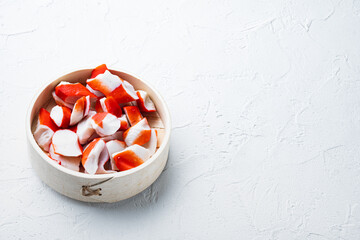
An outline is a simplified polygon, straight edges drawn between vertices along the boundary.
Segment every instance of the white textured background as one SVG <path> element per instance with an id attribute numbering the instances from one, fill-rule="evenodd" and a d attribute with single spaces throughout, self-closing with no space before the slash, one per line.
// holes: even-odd
<path id="1" fill-rule="evenodd" d="M 0 1 L 0 161 L 0 239 L 264 239 L 360 239 L 360 4 L 360 0 L 256 1 L 100 1 Z M 167 101 L 173 117 L 173 129 L 170 158 L 166 169 L 152 187 L 132 198 L 115 204 L 86 204 L 61 196 L 42 183 L 34 174 L 27 155 L 24 120 L 29 101 L 39 87 L 63 74 L 76 69 L 93 67 L 106 62 L 110 68 L 130 71 L 150 82 L 159 90 Z"/>

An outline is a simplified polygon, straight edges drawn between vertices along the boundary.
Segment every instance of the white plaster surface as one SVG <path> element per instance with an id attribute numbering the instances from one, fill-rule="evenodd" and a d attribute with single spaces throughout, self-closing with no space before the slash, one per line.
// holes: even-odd
<path id="1" fill-rule="evenodd" d="M 0 160 L 0 239 L 275 239 L 360 239 L 360 0 L 250 1 L 162 1 L 5 1 L 0 3 Z M 106 62 L 109 67 L 134 73 L 153 84 L 166 99 L 172 115 L 173 129 L 169 161 L 165 170 L 155 184 L 133 198 L 114 204 L 88 204 L 75 201 L 60 195 L 41 182 L 32 170 L 26 148 L 24 125 L 25 114 L 30 100 L 39 87 L 61 75 L 76 69 L 93 67 Z"/>

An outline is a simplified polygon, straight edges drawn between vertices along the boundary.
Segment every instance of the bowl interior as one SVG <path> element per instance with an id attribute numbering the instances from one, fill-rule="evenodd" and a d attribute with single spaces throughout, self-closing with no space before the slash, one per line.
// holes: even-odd
<path id="1" fill-rule="evenodd" d="M 54 91 L 55 86 L 62 81 L 73 82 L 78 82 L 85 84 L 87 79 L 91 76 L 92 69 L 86 69 L 80 70 L 65 75 L 52 82 L 41 89 L 30 104 L 30 106 L 27 117 L 26 128 L 28 140 L 32 146 L 42 157 L 45 161 L 62 171 L 72 175 L 87 178 L 105 178 L 128 175 L 145 167 L 151 163 L 164 149 L 164 145 L 166 145 L 169 140 L 170 136 L 171 123 L 168 109 L 163 99 L 157 91 L 147 83 L 129 74 L 111 69 L 110 72 L 131 83 L 136 90 L 143 90 L 147 92 L 156 106 L 157 112 L 157 120 L 159 116 L 162 121 L 154 121 L 150 125 L 153 127 L 161 130 L 162 140 L 160 146 L 152 157 L 144 163 L 137 167 L 130 170 L 110 174 L 92 175 L 87 174 L 70 170 L 59 165 L 50 159 L 46 154 L 37 144 L 32 134 L 35 129 L 39 110 L 43 107 L 48 109 L 54 105 L 55 103 L 52 97 L 52 91 Z M 154 118 L 154 113 L 148 113 L 145 117 Z"/>

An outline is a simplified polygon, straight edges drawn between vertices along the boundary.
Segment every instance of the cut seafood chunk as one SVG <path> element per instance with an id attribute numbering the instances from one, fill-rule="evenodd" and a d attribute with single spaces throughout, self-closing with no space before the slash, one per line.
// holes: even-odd
<path id="1" fill-rule="evenodd" d="M 137 123 L 143 119 L 143 117 L 140 112 L 139 108 L 136 106 L 127 106 L 123 108 L 126 115 L 129 121 L 131 126 L 135 125 Z"/>
<path id="2" fill-rule="evenodd" d="M 80 144 L 85 144 L 94 133 L 95 131 L 93 127 L 92 128 L 91 120 L 92 116 L 93 116 L 97 113 L 94 111 L 90 111 L 87 117 L 86 117 L 81 121 L 79 122 L 77 126 L 76 133 L 78 135 Z"/>
<path id="3" fill-rule="evenodd" d="M 111 93 L 106 96 L 112 96 L 119 104 L 124 103 L 130 102 L 134 101 L 138 99 L 138 97 L 134 88 L 130 83 L 126 81 L 122 81 L 122 84 L 111 92 Z"/>
<path id="4" fill-rule="evenodd" d="M 52 138 L 52 144 L 54 148 L 54 152 L 59 155 L 70 157 L 77 157 L 81 155 L 82 155 L 82 148 L 79 142 L 79 140 L 77 134 L 72 131 L 67 129 L 62 129 L 64 130 L 57 130 L 54 134 Z"/>
<path id="5" fill-rule="evenodd" d="M 96 90 L 95 90 L 90 87 L 90 85 L 86 84 L 86 88 L 92 93 L 98 97 L 98 98 L 106 96 L 101 92 Z"/>
<path id="6" fill-rule="evenodd" d="M 151 134 L 151 130 L 146 118 L 144 118 L 139 122 L 125 131 L 123 136 L 124 138 L 125 143 L 129 146 L 136 144 L 141 145 L 145 144 L 146 143 L 150 140 Z"/>
<path id="7" fill-rule="evenodd" d="M 113 170 L 119 170 L 116 165 L 114 161 L 114 159 L 112 155 L 115 153 L 123 151 L 126 147 L 126 146 L 125 142 L 117 140 L 111 140 L 106 143 L 107 150 L 110 156 L 111 164 L 112 171 Z"/>
<path id="8" fill-rule="evenodd" d="M 98 170 L 97 168 L 96 174 L 107 174 L 116 172 L 117 171 L 110 170 L 106 170 L 105 168 L 105 164 L 108 162 L 109 158 L 109 154 L 105 146 L 101 153 L 99 157 L 98 166 Z"/>
<path id="9" fill-rule="evenodd" d="M 140 165 L 146 161 L 149 157 L 149 150 L 136 144 L 127 148 L 120 152 L 116 153 L 115 152 L 112 156 L 117 167 L 120 171 L 123 171 L 131 169 Z"/>
<path id="10" fill-rule="evenodd" d="M 155 129 L 151 129 L 151 136 L 149 141 L 143 145 L 143 147 L 149 150 L 149 154 L 150 158 L 156 151 L 157 145 L 157 131 Z"/>
<path id="11" fill-rule="evenodd" d="M 74 105 L 69 103 L 67 103 L 60 98 L 56 95 L 55 91 L 53 91 L 52 94 L 53 97 L 55 102 L 57 103 L 55 104 L 62 106 L 67 107 L 71 109 L 75 106 Z"/>
<path id="12" fill-rule="evenodd" d="M 138 107 L 139 107 L 141 111 L 146 112 L 155 112 L 156 110 L 155 106 L 151 99 L 147 93 L 147 92 L 140 90 L 136 92 L 139 99 L 137 101 Z"/>
<path id="13" fill-rule="evenodd" d="M 99 91 L 107 96 L 116 89 L 120 86 L 122 85 L 122 81 L 117 75 L 111 74 L 107 69 L 104 73 L 100 74 L 99 74 L 94 78 L 89 79 L 87 80 L 87 84 L 94 90 L 95 90 Z"/>
<path id="14" fill-rule="evenodd" d="M 61 82 L 60 84 L 55 87 L 55 94 L 66 103 L 75 104 L 78 99 L 84 96 L 89 96 L 94 99 L 98 97 L 92 93 L 84 86 L 80 83 L 75 83 Z"/>
<path id="15" fill-rule="evenodd" d="M 84 117 L 88 115 L 90 108 L 90 97 L 88 96 L 84 97 L 81 97 L 81 98 L 77 100 L 71 113 L 70 121 L 70 125 L 74 125 L 81 121 Z"/>
<path id="16" fill-rule="evenodd" d="M 116 116 L 117 117 L 121 117 L 122 113 L 122 112 L 121 108 L 117 102 L 114 98 L 110 96 L 110 97 L 100 99 L 99 101 L 102 111 L 98 111 L 101 112 L 107 112 L 112 114 Z"/>
<path id="17" fill-rule="evenodd" d="M 106 64 L 101 64 L 103 65 L 100 65 L 95 68 L 94 69 L 91 74 L 91 78 L 94 78 L 100 74 L 102 74 L 107 70 L 109 69 L 107 68 Z"/>
<path id="18" fill-rule="evenodd" d="M 69 126 L 71 115 L 71 109 L 69 109 L 69 108 L 56 105 L 52 109 L 50 115 L 51 118 L 58 127 L 62 128 L 66 128 Z"/>
<path id="19" fill-rule="evenodd" d="M 53 145 L 51 143 L 49 151 L 50 158 L 51 158 L 56 161 L 61 165 L 66 168 L 76 171 L 79 171 L 80 161 L 81 161 L 81 157 L 68 157 L 59 155 L 55 153 Z"/>
<path id="20" fill-rule="evenodd" d="M 91 174 L 95 174 L 98 168 L 100 154 L 101 154 L 105 147 L 105 143 L 102 139 L 98 138 L 97 138 L 87 145 L 83 153 L 82 158 L 82 164 L 87 173 Z"/>
<path id="21" fill-rule="evenodd" d="M 127 130 L 129 128 L 129 124 L 127 118 L 125 114 L 124 114 L 119 118 L 117 118 L 121 121 L 120 130 Z"/>
<path id="22" fill-rule="evenodd" d="M 107 136 L 113 134 L 119 130 L 121 122 L 115 115 L 105 112 L 101 113 L 98 113 L 93 116 L 92 119 L 91 123 L 97 134 L 103 137 L 103 136 Z"/>
<path id="23" fill-rule="evenodd" d="M 49 112 L 43 108 L 41 108 L 39 112 L 39 115 L 37 124 L 36 128 L 34 132 L 34 138 L 38 144 L 43 150 L 48 151 L 51 143 L 52 137 L 54 133 L 58 128 L 51 118 Z"/>

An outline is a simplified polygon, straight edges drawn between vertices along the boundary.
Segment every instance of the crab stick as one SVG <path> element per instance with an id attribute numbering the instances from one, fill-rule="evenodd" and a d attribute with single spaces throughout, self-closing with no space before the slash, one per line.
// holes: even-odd
<path id="1" fill-rule="evenodd" d="M 106 171 L 105 166 L 109 159 L 109 154 L 105 146 L 101 153 L 100 152 L 98 164 L 98 168 L 96 172 L 96 174 L 105 174 L 117 172 L 112 170 L 107 170 Z"/>
<path id="2" fill-rule="evenodd" d="M 143 117 L 140 112 L 139 108 L 136 106 L 127 106 L 123 108 L 126 115 L 129 121 L 131 126 L 135 125 L 137 123 L 143 119 Z"/>
<path id="3" fill-rule="evenodd" d="M 80 144 L 85 144 L 94 133 L 95 131 L 93 127 L 92 128 L 91 120 L 92 116 L 93 116 L 97 113 L 94 111 L 90 111 L 88 115 L 88 116 L 83 119 L 77 124 L 76 133 L 78 135 Z"/>
<path id="4" fill-rule="evenodd" d="M 141 111 L 146 112 L 155 112 L 156 110 L 154 103 L 152 101 L 147 93 L 147 92 L 140 90 L 136 92 L 139 99 L 137 100 L 137 104 L 139 107 Z"/>
<path id="5" fill-rule="evenodd" d="M 106 98 L 102 98 L 97 102 L 96 107 L 97 112 L 107 112 L 112 114 L 118 117 L 121 117 L 122 113 L 122 112 L 121 108 L 117 102 L 112 96 Z"/>
<path id="6" fill-rule="evenodd" d="M 100 74 L 102 74 L 107 70 L 109 69 L 107 68 L 106 64 L 103 64 L 98 66 L 92 71 L 91 76 L 91 78 L 94 78 Z"/>
<path id="7" fill-rule="evenodd" d="M 104 112 L 102 113 L 98 113 L 93 116 L 91 122 L 92 127 L 95 129 L 96 133 L 100 136 L 107 136 L 113 134 L 119 130 L 121 123 L 121 121 L 114 115 L 110 113 Z"/>
<path id="8" fill-rule="evenodd" d="M 115 99 L 119 104 L 124 103 L 135 101 L 139 98 L 138 97 L 134 88 L 129 82 L 123 80 L 121 85 L 115 89 L 108 95 L 106 96 L 113 96 Z"/>
<path id="9" fill-rule="evenodd" d="M 82 155 L 82 148 L 79 142 L 79 140 L 77 134 L 70 130 L 66 129 L 61 129 L 63 130 L 57 130 L 54 134 L 52 138 L 52 145 L 54 149 L 54 153 L 58 154 L 59 155 L 70 157 L 77 157 L 81 155 Z"/>
<path id="10" fill-rule="evenodd" d="M 77 100 L 71 113 L 70 122 L 70 124 L 71 126 L 76 124 L 81 121 L 84 117 L 88 115 L 90 108 L 90 97 L 88 96 L 84 97 L 81 97 L 81 98 Z"/>
<path id="11" fill-rule="evenodd" d="M 80 83 L 75 83 L 61 82 L 60 84 L 55 87 L 55 94 L 66 103 L 75 104 L 78 99 L 84 96 L 91 96 L 89 97 L 95 99 L 98 97 L 92 93 L 84 86 Z"/>
<path id="12" fill-rule="evenodd" d="M 103 73 L 99 74 L 94 78 L 92 78 L 87 80 L 87 84 L 94 90 L 99 91 L 104 94 L 104 95 L 109 96 L 111 92 L 112 92 L 116 89 L 122 84 L 122 80 L 116 75 L 112 74 L 107 70 Z"/>
<path id="13" fill-rule="evenodd" d="M 143 145 L 143 147 L 149 150 L 149 154 L 150 158 L 156 151 L 157 145 L 157 131 L 155 129 L 151 129 L 151 136 L 149 141 Z"/>
<path id="14" fill-rule="evenodd" d="M 122 115 L 122 116 L 118 118 L 121 122 L 120 129 L 118 130 L 127 130 L 129 128 L 129 124 L 125 114 Z"/>
<path id="15" fill-rule="evenodd" d="M 125 143 L 129 146 L 136 144 L 141 145 L 142 145 L 146 143 L 150 140 L 151 136 L 151 130 L 146 118 L 144 118 L 139 122 L 125 131 L 123 136 L 124 138 Z"/>
<path id="16" fill-rule="evenodd" d="M 126 146 L 125 142 L 117 140 L 113 140 L 106 142 L 106 147 L 108 152 L 110 156 L 111 166 L 112 170 L 119 170 L 116 165 L 114 161 L 114 159 L 112 155 L 115 153 L 123 151 L 126 147 Z"/>
<path id="17" fill-rule="evenodd" d="M 60 98 L 56 95 L 55 91 L 53 91 L 52 94 L 53 97 L 57 105 L 58 105 L 70 108 L 71 110 L 74 106 L 75 105 L 68 103 L 67 103 Z"/>
<path id="18" fill-rule="evenodd" d="M 88 144 L 84 150 L 81 161 L 83 166 L 87 173 L 91 174 L 95 174 L 98 168 L 100 155 L 104 149 L 105 147 L 105 143 L 102 139 L 98 138 L 92 141 L 92 142 Z"/>
<path id="19" fill-rule="evenodd" d="M 79 169 L 81 158 L 79 157 L 68 157 L 59 155 L 55 153 L 53 145 L 51 143 L 49 151 L 50 158 L 51 158 L 59 163 L 59 165 L 61 165 L 66 168 L 76 171 L 79 171 Z"/>
<path id="20" fill-rule="evenodd" d="M 66 128 L 69 126 L 71 115 L 71 109 L 70 109 L 66 107 L 58 106 L 58 105 L 53 107 L 50 113 L 50 117 L 59 128 Z"/>
<path id="21" fill-rule="evenodd" d="M 39 146 L 46 151 L 49 151 L 49 149 L 54 132 L 57 131 L 58 128 L 51 118 L 49 112 L 43 108 L 41 108 L 39 112 L 39 114 L 37 126 L 35 131 L 34 132 L 34 137 Z"/>
<path id="22" fill-rule="evenodd" d="M 123 171 L 131 169 L 140 165 L 146 161 L 149 157 L 149 151 L 146 149 L 136 144 L 127 148 L 120 152 L 114 153 L 112 156 L 117 167 L 120 171 Z"/>

